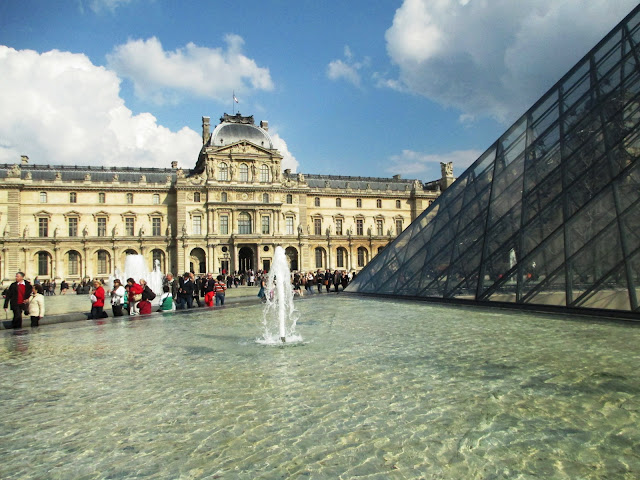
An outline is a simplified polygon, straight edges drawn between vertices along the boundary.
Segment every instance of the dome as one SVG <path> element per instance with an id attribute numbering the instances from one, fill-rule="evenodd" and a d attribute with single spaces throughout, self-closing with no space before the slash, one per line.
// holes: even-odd
<path id="1" fill-rule="evenodd" d="M 222 123 L 217 125 L 212 134 L 210 144 L 212 146 L 219 147 L 229 145 L 241 141 L 248 141 L 264 148 L 273 149 L 273 143 L 268 133 L 263 129 L 254 125 L 249 124 L 229 123 Z"/>

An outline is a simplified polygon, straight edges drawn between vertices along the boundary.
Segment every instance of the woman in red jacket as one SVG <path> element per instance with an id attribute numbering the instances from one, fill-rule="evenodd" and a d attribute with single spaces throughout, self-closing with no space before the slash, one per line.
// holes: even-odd
<path id="1" fill-rule="evenodd" d="M 92 319 L 98 319 L 105 318 L 106 316 L 103 311 L 105 295 L 104 289 L 99 281 L 95 280 L 93 283 L 94 290 L 91 296 L 92 305 L 91 312 L 89 318 Z"/>

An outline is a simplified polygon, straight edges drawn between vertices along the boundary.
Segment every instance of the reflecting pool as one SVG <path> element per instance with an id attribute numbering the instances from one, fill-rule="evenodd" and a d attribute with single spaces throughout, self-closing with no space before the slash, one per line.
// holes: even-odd
<path id="1" fill-rule="evenodd" d="M 97 324 L 92 322 L 52 325 L 19 336 L 9 331 L 0 333 L 0 478 L 96 479 L 103 478 L 222 478 L 235 479 L 310 478 L 314 479 L 523 478 L 640 478 L 640 329 L 632 325 L 404 302 L 373 300 L 341 295 L 326 295 L 295 303 L 300 315 L 297 329 L 306 343 L 276 347 L 256 343 L 262 332 L 262 305 Z"/>

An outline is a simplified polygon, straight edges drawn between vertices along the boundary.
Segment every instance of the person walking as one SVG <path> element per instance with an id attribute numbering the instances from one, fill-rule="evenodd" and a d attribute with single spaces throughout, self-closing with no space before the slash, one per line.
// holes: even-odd
<path id="1" fill-rule="evenodd" d="M 119 279 L 115 279 L 113 282 L 113 288 L 111 292 L 111 300 L 113 316 L 118 317 L 124 316 L 123 315 L 124 298 L 126 294 L 126 290 Z"/>
<path id="2" fill-rule="evenodd" d="M 15 280 L 9 287 L 5 298 L 4 307 L 6 313 L 8 305 L 13 312 L 12 329 L 18 329 L 22 328 L 22 315 L 27 312 L 28 304 L 28 300 L 31 296 L 33 287 L 28 281 L 24 280 L 24 272 L 16 272 Z"/>
<path id="3" fill-rule="evenodd" d="M 29 302 L 29 313 L 31 320 L 31 327 L 38 327 L 40 319 L 45 316 L 45 308 L 44 301 L 43 288 L 41 284 L 36 284 L 33 288 L 33 293 L 31 298 Z"/>
<path id="4" fill-rule="evenodd" d="M 225 301 L 225 292 L 227 288 L 223 281 L 223 276 L 219 275 L 215 284 L 215 306 L 223 306 Z"/>
<path id="5" fill-rule="evenodd" d="M 166 274 L 165 285 L 169 286 L 169 292 L 170 292 L 173 298 L 174 303 L 176 302 L 178 295 L 178 282 L 176 281 L 171 273 Z"/>

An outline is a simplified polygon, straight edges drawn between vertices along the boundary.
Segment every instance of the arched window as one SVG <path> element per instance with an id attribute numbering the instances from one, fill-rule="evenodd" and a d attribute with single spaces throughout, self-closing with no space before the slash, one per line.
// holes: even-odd
<path id="1" fill-rule="evenodd" d="M 48 276 L 50 271 L 51 256 L 46 252 L 40 251 L 42 252 L 38 252 L 38 276 Z"/>
<path id="2" fill-rule="evenodd" d="M 77 193 L 75 192 L 70 192 L 70 194 L 69 199 L 70 203 L 77 203 Z"/>
<path id="3" fill-rule="evenodd" d="M 97 271 L 98 275 L 105 275 L 109 274 L 109 263 L 110 257 L 108 252 L 104 250 L 99 250 L 97 253 Z"/>
<path id="4" fill-rule="evenodd" d="M 200 203 L 201 201 L 201 196 L 200 192 L 195 192 L 194 195 L 194 202 L 196 203 Z"/>
<path id="5" fill-rule="evenodd" d="M 98 195 L 98 201 L 100 204 L 104 204 L 106 201 L 106 197 L 104 192 L 100 192 Z"/>
<path id="6" fill-rule="evenodd" d="M 357 208 L 361 208 L 362 206 L 362 199 L 359 198 L 356 200 Z"/>
<path id="7" fill-rule="evenodd" d="M 221 195 L 221 202 L 225 202 L 224 203 L 228 202 L 228 196 L 226 192 L 222 192 Z"/>
<path id="8" fill-rule="evenodd" d="M 244 163 L 240 164 L 240 165 L 238 169 L 239 175 L 239 179 L 237 179 L 241 182 L 248 182 L 248 165 Z"/>
<path id="9" fill-rule="evenodd" d="M 342 198 L 336 198 L 336 207 L 340 207 L 342 206 L 341 199 Z"/>
<path id="10" fill-rule="evenodd" d="M 162 250 L 158 249 L 154 249 L 152 252 L 152 265 L 154 270 L 156 269 L 156 265 L 159 269 L 159 271 L 163 272 L 165 271 L 164 264 L 164 253 Z"/>
<path id="11" fill-rule="evenodd" d="M 324 264 L 325 250 L 321 247 L 317 247 L 315 250 L 315 263 L 316 267 L 315 268 L 319 269 L 323 268 Z"/>
<path id="12" fill-rule="evenodd" d="M 238 217 L 238 234 L 251 234 L 251 216 L 245 212 L 241 212 Z"/>
<path id="13" fill-rule="evenodd" d="M 160 198 L 159 194 L 153 194 L 152 201 L 152 202 L 154 205 L 158 205 L 160 202 Z"/>
<path id="14" fill-rule="evenodd" d="M 315 197 L 314 199 L 314 203 L 315 207 L 319 207 L 320 205 L 320 199 L 319 197 Z"/>
<path id="15" fill-rule="evenodd" d="M 286 203 L 288 204 L 292 204 L 293 202 L 293 198 L 291 194 L 287 194 L 286 199 Z"/>
<path id="16" fill-rule="evenodd" d="M 401 202 L 400 200 L 396 200 L 396 208 L 401 208 Z"/>
<path id="17" fill-rule="evenodd" d="M 219 164 L 218 171 L 218 180 L 221 181 L 228 181 L 229 179 L 228 174 L 229 176 L 228 165 L 223 162 Z"/>
<path id="18" fill-rule="evenodd" d="M 267 193 L 263 193 L 263 203 L 269 203 L 269 194 Z"/>
<path id="19" fill-rule="evenodd" d="M 40 192 L 39 197 L 40 199 L 40 203 L 47 203 L 47 192 Z"/>
<path id="20" fill-rule="evenodd" d="M 133 193 L 127 193 L 126 196 L 126 200 L 127 204 L 133 204 Z"/>
<path id="21" fill-rule="evenodd" d="M 367 249 L 363 247 L 359 247 L 357 250 L 357 263 L 358 267 L 363 267 L 366 265 L 368 258 L 368 253 Z"/>
<path id="22" fill-rule="evenodd" d="M 347 252 L 345 248 L 341 247 L 340 246 L 337 250 L 336 261 L 337 267 L 340 268 L 345 268 L 347 259 Z"/>
<path id="23" fill-rule="evenodd" d="M 264 183 L 269 182 L 270 172 L 270 171 L 268 166 L 263 164 L 260 168 L 260 182 Z"/>
<path id="24" fill-rule="evenodd" d="M 68 251 L 67 257 L 68 269 L 68 276 L 73 277 L 79 276 L 80 268 L 80 254 L 76 251 Z"/>
<path id="25" fill-rule="evenodd" d="M 377 208 L 382 208 L 382 200 L 377 198 L 376 203 Z"/>

